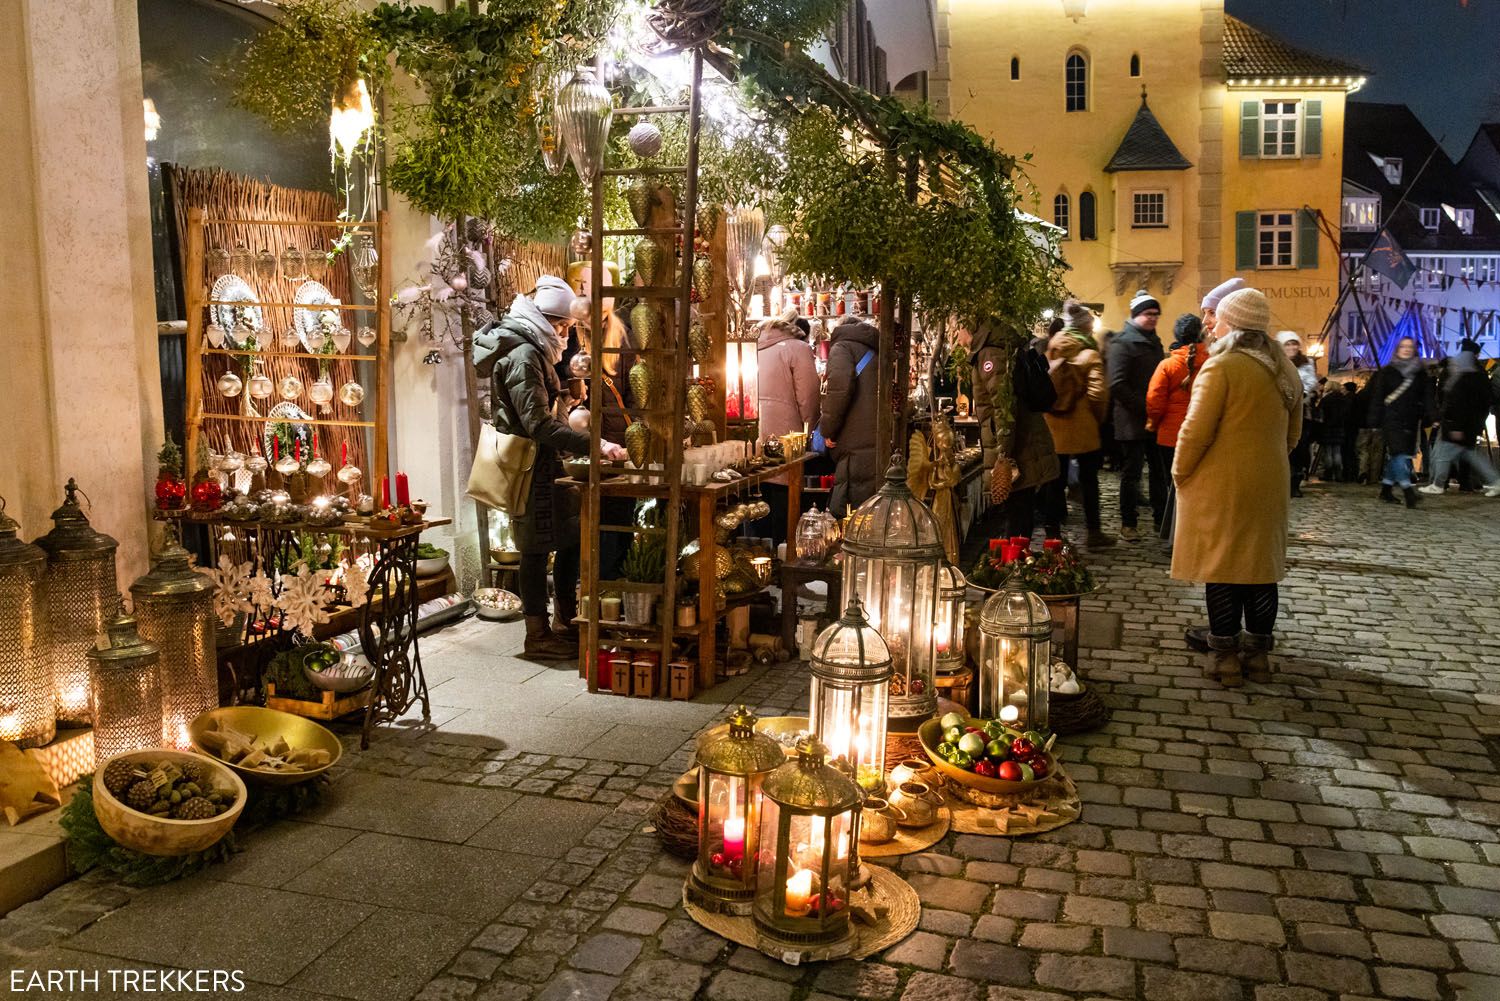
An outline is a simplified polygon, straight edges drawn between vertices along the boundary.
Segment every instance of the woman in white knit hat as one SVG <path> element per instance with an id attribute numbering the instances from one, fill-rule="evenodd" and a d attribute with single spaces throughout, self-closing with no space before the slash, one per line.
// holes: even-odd
<path id="1" fill-rule="evenodd" d="M 1303 388 L 1297 371 L 1266 333 L 1271 311 L 1263 293 L 1248 287 L 1228 294 L 1218 305 L 1210 357 L 1197 376 L 1187 414 L 1179 432 L 1172 473 L 1178 492 L 1172 578 L 1204 583 L 1210 626 L 1207 674 L 1228 687 L 1271 679 L 1269 654 L 1278 606 L 1278 583 L 1284 576 L 1290 485 L 1289 453 L 1300 438 Z"/>

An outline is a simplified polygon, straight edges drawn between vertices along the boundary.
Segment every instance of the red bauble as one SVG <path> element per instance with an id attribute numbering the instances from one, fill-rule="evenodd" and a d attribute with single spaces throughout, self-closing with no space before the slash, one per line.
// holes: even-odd
<path id="1" fill-rule="evenodd" d="M 1021 778 L 1020 766 L 1014 761 L 1008 760 L 1000 763 L 997 767 L 998 777 L 1003 780 L 1010 781 L 1019 781 Z"/>
<path id="2" fill-rule="evenodd" d="M 1024 737 L 1018 737 L 1013 740 L 1011 748 L 1013 755 L 1017 758 L 1024 760 L 1028 758 L 1035 753 L 1036 748 L 1033 742 Z"/>
<path id="3" fill-rule="evenodd" d="M 158 510 L 175 510 L 183 508 L 187 489 L 186 485 L 179 477 L 171 473 L 162 473 L 157 480 L 155 487 L 155 494 Z"/>
<path id="4" fill-rule="evenodd" d="M 210 478 L 201 479 L 193 485 L 191 493 L 192 505 L 194 509 L 205 511 L 217 510 L 222 505 L 222 490 L 217 480 Z"/>

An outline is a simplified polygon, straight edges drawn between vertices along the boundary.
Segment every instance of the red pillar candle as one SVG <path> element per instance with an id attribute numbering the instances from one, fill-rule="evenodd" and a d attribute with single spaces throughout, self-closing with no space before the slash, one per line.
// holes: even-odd
<path id="1" fill-rule="evenodd" d="M 409 506 L 410 502 L 409 484 L 407 475 L 403 472 L 398 471 L 396 475 L 396 480 L 397 506 Z"/>
<path id="2" fill-rule="evenodd" d="M 1060 551 L 1062 544 L 1062 540 L 1056 538 L 1044 539 L 1043 547 L 1045 551 L 1049 552 Z"/>
<path id="3" fill-rule="evenodd" d="M 1001 546 L 1001 558 L 1003 563 L 1010 563 L 1016 561 L 1021 557 L 1023 550 L 1020 546 L 1012 542 L 1004 542 Z"/>
<path id="4" fill-rule="evenodd" d="M 1002 547 L 1006 540 L 1000 539 L 990 539 L 988 545 L 989 552 L 994 552 Z"/>

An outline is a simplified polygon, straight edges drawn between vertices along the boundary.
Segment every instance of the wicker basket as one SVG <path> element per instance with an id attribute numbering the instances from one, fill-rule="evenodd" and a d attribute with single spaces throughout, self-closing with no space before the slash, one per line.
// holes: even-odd
<path id="1" fill-rule="evenodd" d="M 698 815 L 675 795 L 669 795 L 663 799 L 654 812 L 652 819 L 657 835 L 663 846 L 670 854 L 688 860 L 696 860 L 698 848 Z"/>
<path id="2" fill-rule="evenodd" d="M 1090 686 L 1075 695 L 1063 695 L 1054 691 L 1050 696 L 1049 727 L 1059 735 L 1075 734 L 1098 729 L 1110 719 L 1110 709 Z"/>

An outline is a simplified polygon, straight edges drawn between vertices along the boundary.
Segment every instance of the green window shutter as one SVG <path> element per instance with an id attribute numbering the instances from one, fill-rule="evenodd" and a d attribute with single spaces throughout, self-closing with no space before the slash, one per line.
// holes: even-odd
<path id="1" fill-rule="evenodd" d="M 1307 100 L 1302 103 L 1302 156 L 1313 157 L 1321 156 L 1322 119 L 1322 100 Z"/>
<path id="2" fill-rule="evenodd" d="M 1318 246 L 1320 235 L 1316 213 L 1307 209 L 1301 209 L 1297 215 L 1297 268 L 1302 269 L 1313 269 L 1318 267 Z"/>
<path id="3" fill-rule="evenodd" d="M 1241 158 L 1258 158 L 1260 153 L 1260 102 L 1256 100 L 1243 100 L 1241 104 L 1240 153 Z"/>
<path id="4" fill-rule="evenodd" d="M 1257 268 L 1257 252 L 1256 211 L 1238 211 L 1235 215 L 1235 248 L 1236 270 L 1251 270 Z"/>

